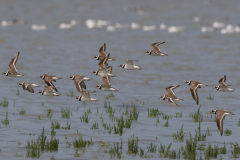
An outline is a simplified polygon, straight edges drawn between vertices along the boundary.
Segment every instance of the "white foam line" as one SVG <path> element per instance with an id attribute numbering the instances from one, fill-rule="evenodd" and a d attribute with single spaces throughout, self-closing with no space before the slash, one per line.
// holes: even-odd
<path id="1" fill-rule="evenodd" d="M 116 29 L 115 26 L 114 26 L 108 25 L 110 26 L 107 26 L 106 30 L 110 32 L 114 31 Z"/>
<path id="2" fill-rule="evenodd" d="M 168 28 L 168 32 L 171 33 L 176 33 L 184 30 L 187 28 L 185 26 L 181 27 L 182 26 L 171 26 Z"/>
<path id="3" fill-rule="evenodd" d="M 32 30 L 38 31 L 45 30 L 46 30 L 47 26 L 46 28 L 46 25 L 40 25 L 34 24 L 31 26 Z"/>
<path id="4" fill-rule="evenodd" d="M 156 26 L 154 25 L 150 26 L 143 26 L 142 30 L 143 28 L 143 31 L 149 31 L 157 29 L 156 28 Z"/>
<path id="5" fill-rule="evenodd" d="M 134 22 L 132 23 L 131 24 L 131 29 L 136 29 L 140 28 L 140 25 Z"/>

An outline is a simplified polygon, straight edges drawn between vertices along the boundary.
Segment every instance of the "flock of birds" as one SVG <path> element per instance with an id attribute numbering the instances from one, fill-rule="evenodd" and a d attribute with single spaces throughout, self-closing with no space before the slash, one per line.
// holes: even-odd
<path id="1" fill-rule="evenodd" d="M 110 61 L 115 61 L 115 59 L 109 57 L 110 53 L 106 54 L 106 44 L 104 44 L 99 50 L 100 55 L 94 56 L 94 59 L 101 61 L 98 64 L 99 69 L 91 73 L 102 77 L 102 84 L 95 86 L 100 89 L 104 91 L 120 91 L 112 87 L 110 83 L 110 77 L 116 77 L 112 73 L 112 66 L 109 66 L 107 62 Z M 81 95 L 74 98 L 82 102 L 86 102 L 99 101 L 90 96 L 90 92 L 96 92 L 94 91 L 84 91 L 86 88 L 85 81 L 91 80 L 91 78 L 79 75 L 71 75 L 68 79 L 74 80 L 74 84 L 77 90 Z M 58 90 L 53 83 L 62 78 L 58 77 L 47 74 L 43 74 L 38 77 L 43 79 L 46 84 L 45 89 L 39 91 L 40 94 L 46 96 L 59 96 Z M 18 73 L 16 66 L 17 61 L 19 57 L 20 52 L 18 52 L 11 60 L 9 64 L 9 70 L 2 74 L 11 77 L 26 77 L 23 75 Z M 168 101 L 178 106 L 175 100 L 184 101 L 184 100 L 177 97 L 173 90 L 181 85 L 176 85 L 165 88 L 166 94 L 159 97 L 164 100 Z M 187 81 L 184 83 L 190 85 L 190 93 L 198 106 L 199 100 L 198 94 L 197 89 L 208 85 L 192 80 L 191 81 Z M 224 110 L 217 109 L 211 111 L 217 115 L 216 120 L 217 126 L 221 136 L 222 136 L 223 132 L 223 120 L 225 115 L 235 115 L 231 113 Z M 152 50 L 149 50 L 145 53 L 152 56 L 169 56 L 161 51 L 158 46 L 166 42 L 158 42 L 152 44 Z M 219 85 L 214 87 L 215 90 L 226 92 L 232 92 L 235 90 L 228 87 L 231 86 L 226 84 L 226 75 L 218 81 Z M 143 69 L 132 62 L 138 62 L 138 60 L 125 60 L 127 64 L 122 64 L 118 67 L 128 70 L 140 70 Z M 22 86 L 23 90 L 26 90 L 32 93 L 34 93 L 33 87 L 40 87 L 39 85 L 27 82 L 23 82 L 18 84 Z"/>

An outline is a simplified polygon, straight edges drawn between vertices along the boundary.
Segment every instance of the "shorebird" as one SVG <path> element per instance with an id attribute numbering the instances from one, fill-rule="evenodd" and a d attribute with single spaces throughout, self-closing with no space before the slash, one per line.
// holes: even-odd
<path id="1" fill-rule="evenodd" d="M 109 57 L 110 55 L 110 53 L 108 53 L 108 54 L 104 59 L 100 61 L 98 65 L 99 67 L 99 69 L 95 71 L 92 72 L 92 74 L 98 75 L 104 77 L 114 77 L 116 76 L 107 72 L 108 67 L 105 65 L 105 63 Z"/>
<path id="2" fill-rule="evenodd" d="M 40 95 L 49 96 L 58 96 L 61 94 L 56 93 L 54 88 L 51 86 L 43 86 L 46 88 L 44 90 L 40 90 L 38 93 L 42 94 Z"/>
<path id="3" fill-rule="evenodd" d="M 140 61 L 136 60 L 125 60 L 126 62 L 126 64 L 122 64 L 118 67 L 122 67 L 123 69 L 130 70 L 141 70 L 142 68 L 138 66 L 134 65 L 133 61 L 138 62 Z"/>
<path id="4" fill-rule="evenodd" d="M 100 85 L 95 86 L 101 90 L 106 91 L 119 91 L 119 90 L 112 87 L 110 83 L 110 77 L 103 77 L 102 79 L 103 83 Z M 111 67 L 106 71 L 111 74 L 112 72 L 112 67 Z"/>
<path id="5" fill-rule="evenodd" d="M 197 105 L 198 105 L 199 101 L 199 99 L 197 91 L 198 88 L 201 88 L 201 86 L 208 86 L 197 81 L 192 81 L 194 80 L 191 81 L 186 81 L 185 84 L 192 85 L 190 87 L 190 91 L 194 100 L 195 100 Z"/>
<path id="6" fill-rule="evenodd" d="M 47 85 L 52 87 L 56 92 L 58 92 L 57 88 L 55 86 L 52 81 L 56 82 L 56 80 L 61 79 L 62 79 L 62 77 L 58 77 L 47 74 L 42 74 L 44 75 L 41 75 L 37 78 L 42 78 Z"/>
<path id="7" fill-rule="evenodd" d="M 91 97 L 90 96 L 89 92 L 85 91 L 83 91 L 82 93 L 81 91 L 81 96 L 78 96 L 74 99 L 78 99 L 76 100 L 84 102 L 89 102 L 98 101 L 98 100 Z M 96 91 L 92 91 L 90 92 L 94 92 Z"/>
<path id="8" fill-rule="evenodd" d="M 223 120 L 225 115 L 235 115 L 232 113 L 228 112 L 224 110 L 218 109 L 214 110 L 212 110 L 213 113 L 217 115 L 216 120 L 217 126 L 221 136 L 222 136 L 223 132 Z"/>
<path id="9" fill-rule="evenodd" d="M 17 63 L 20 52 L 18 52 L 11 60 L 9 64 L 9 71 L 4 72 L 2 75 L 5 75 L 11 77 L 26 77 L 23 75 L 19 74 L 16 67 L 16 63 Z"/>
<path id="10" fill-rule="evenodd" d="M 162 53 L 159 48 L 158 45 L 164 44 L 166 42 L 156 42 L 158 43 L 153 43 L 152 46 L 152 50 L 149 50 L 145 53 L 152 56 L 168 56 L 168 54 Z"/>
<path id="11" fill-rule="evenodd" d="M 176 105 L 177 107 L 178 105 L 177 104 L 174 100 L 184 101 L 184 100 L 177 97 L 176 96 L 174 92 L 174 89 L 180 86 L 181 85 L 174 85 L 176 86 L 172 86 L 165 88 L 166 94 L 167 95 L 163 95 L 158 98 L 162 98 L 162 99 L 170 102 Z"/>
<path id="12" fill-rule="evenodd" d="M 227 85 L 226 82 L 226 75 L 223 75 L 225 76 L 218 81 L 219 83 L 219 85 L 214 87 L 213 89 L 215 89 L 219 91 L 228 92 L 232 92 L 235 90 L 228 87 L 229 86 L 231 85 Z"/>
<path id="13" fill-rule="evenodd" d="M 76 88 L 79 93 L 83 92 L 83 88 L 86 89 L 86 85 L 85 85 L 84 81 L 88 81 L 92 79 L 84 76 L 78 75 L 72 75 L 67 79 L 71 79 L 74 80 L 74 84 Z"/>
<path id="14" fill-rule="evenodd" d="M 101 61 L 103 59 L 107 56 L 106 49 L 106 45 L 104 42 L 103 46 L 100 47 L 99 51 L 100 55 L 94 56 L 94 59 Z M 114 61 L 116 60 L 108 57 L 107 61 Z"/>
<path id="15" fill-rule="evenodd" d="M 27 90 L 32 93 L 34 93 L 34 91 L 33 87 L 41 87 L 39 85 L 27 82 L 22 82 L 18 84 L 20 85 L 18 86 L 22 86 L 23 90 Z"/>

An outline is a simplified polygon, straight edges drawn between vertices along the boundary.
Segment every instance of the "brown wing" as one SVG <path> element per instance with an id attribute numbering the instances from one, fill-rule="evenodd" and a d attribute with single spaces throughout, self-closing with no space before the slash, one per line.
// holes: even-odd
<path id="1" fill-rule="evenodd" d="M 56 92 L 58 92 L 57 88 L 55 86 L 52 81 L 51 79 L 50 81 L 45 78 L 44 81 L 47 85 L 52 87 Z"/>
<path id="2" fill-rule="evenodd" d="M 222 86 L 226 86 L 227 88 L 226 79 L 226 75 L 223 75 L 225 76 L 218 81 L 221 87 Z"/>
<path id="3" fill-rule="evenodd" d="M 199 100 L 199 98 L 197 93 L 198 85 L 196 86 L 191 86 L 190 89 L 191 94 L 194 100 L 196 101 L 196 102 L 198 106 Z"/>
<path id="4" fill-rule="evenodd" d="M 174 89 L 180 86 L 181 85 L 174 85 L 176 86 L 171 86 L 166 88 L 166 90 L 165 88 L 166 93 L 167 98 L 168 96 L 173 97 L 175 97 Z"/>
<path id="5" fill-rule="evenodd" d="M 216 120 L 217 126 L 221 136 L 222 136 L 223 132 L 223 122 L 224 114 L 217 114 L 217 116 Z"/>
<path id="6" fill-rule="evenodd" d="M 99 69 L 103 69 L 107 68 L 106 64 L 108 59 L 110 55 L 110 53 L 107 53 L 109 54 L 105 57 L 103 58 L 105 59 L 100 60 L 99 65 L 98 63 Z"/>
<path id="7" fill-rule="evenodd" d="M 153 49 L 151 50 L 154 52 L 160 52 L 161 53 L 160 49 L 159 49 L 158 45 L 165 43 L 166 42 L 156 42 L 158 43 L 153 43 L 152 46 Z"/>
<path id="8" fill-rule="evenodd" d="M 100 57 L 100 59 L 98 60 L 102 61 L 103 59 L 103 62 L 105 57 Z M 106 66 L 108 66 L 107 60 L 104 64 Z"/>
<path id="9" fill-rule="evenodd" d="M 105 57 L 107 56 L 106 49 L 106 44 L 104 42 L 104 45 L 100 47 L 99 51 L 100 55 L 99 54 L 100 58 Z"/>
<path id="10" fill-rule="evenodd" d="M 27 87 L 27 90 L 32 93 L 34 93 L 34 91 L 33 87 L 29 84 Z"/>
<path id="11" fill-rule="evenodd" d="M 54 88 L 53 88 L 50 86 L 43 86 L 46 88 L 44 90 L 46 91 L 55 92 Z"/>
<path id="12" fill-rule="evenodd" d="M 111 88 L 110 82 L 108 78 L 109 77 L 104 77 L 102 78 L 103 82 L 102 85 L 106 86 L 110 86 Z"/>
<path id="13" fill-rule="evenodd" d="M 9 64 L 9 72 L 13 74 L 18 74 L 16 66 L 16 62 L 17 63 L 20 52 L 18 52 L 11 60 Z"/>
<path id="14" fill-rule="evenodd" d="M 81 87 L 85 89 L 86 89 L 86 86 L 84 81 L 82 80 L 80 83 Z"/>
<path id="15" fill-rule="evenodd" d="M 177 106 L 178 106 L 176 102 L 171 98 L 167 98 L 166 100 L 176 105 Z"/>
<path id="16" fill-rule="evenodd" d="M 80 81 L 78 81 L 74 80 L 74 84 L 78 92 L 81 93 L 83 92 L 83 88 L 81 84 L 81 82 L 83 82 L 82 85 L 84 83 L 85 88 L 86 88 L 85 84 L 82 80 Z"/>
<path id="17" fill-rule="evenodd" d="M 112 65 L 107 71 L 108 73 L 112 74 Z M 110 79 L 109 80 L 110 82 Z"/>

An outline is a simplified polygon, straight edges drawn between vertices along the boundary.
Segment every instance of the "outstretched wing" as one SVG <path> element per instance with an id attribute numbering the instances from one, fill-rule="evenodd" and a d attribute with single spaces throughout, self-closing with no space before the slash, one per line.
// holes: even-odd
<path id="1" fill-rule="evenodd" d="M 100 56 L 101 57 L 106 57 L 107 56 L 106 49 L 106 44 L 104 42 L 103 46 L 101 46 L 99 50 Z"/>
<path id="2" fill-rule="evenodd" d="M 156 42 L 158 43 L 153 43 L 152 46 L 153 49 L 151 50 L 154 52 L 161 53 L 160 49 L 159 49 L 158 45 L 165 43 L 166 42 Z"/>
<path id="3" fill-rule="evenodd" d="M 165 90 L 166 92 L 166 96 L 175 96 L 174 89 L 180 86 L 181 85 L 174 85 L 176 86 L 171 86 L 166 88 Z"/>
<path id="4" fill-rule="evenodd" d="M 226 86 L 227 88 L 226 79 L 226 75 L 224 75 L 224 77 L 219 80 L 220 87 L 221 86 Z"/>
<path id="5" fill-rule="evenodd" d="M 195 100 L 198 106 L 199 101 L 199 98 L 197 93 L 198 85 L 197 86 L 193 87 L 195 86 L 191 87 L 190 86 L 190 91 L 194 100 Z"/>
<path id="6" fill-rule="evenodd" d="M 18 74 L 16 66 L 16 62 L 17 63 L 20 52 L 18 52 L 11 60 L 9 64 L 9 72 L 13 74 Z"/>
<path id="7" fill-rule="evenodd" d="M 177 106 L 178 106 L 176 102 L 171 98 L 169 98 L 166 100 L 176 105 Z"/>

